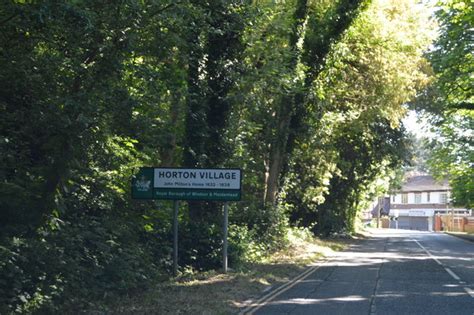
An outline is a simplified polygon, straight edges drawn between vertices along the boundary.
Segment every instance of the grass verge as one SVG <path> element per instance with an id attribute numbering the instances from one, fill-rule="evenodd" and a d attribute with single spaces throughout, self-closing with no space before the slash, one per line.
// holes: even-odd
<path id="1" fill-rule="evenodd" d="M 249 263 L 242 266 L 237 270 L 231 270 L 226 275 L 215 271 L 183 275 L 173 280 L 157 284 L 154 288 L 141 295 L 135 295 L 115 303 L 110 312 L 116 314 L 234 314 L 246 306 L 247 302 L 257 298 L 266 292 L 279 286 L 293 278 L 302 272 L 312 263 L 334 251 L 344 249 L 352 240 L 345 239 L 323 240 L 312 238 L 295 236 L 290 238 L 290 245 L 285 249 L 270 255 L 260 262 L 256 263 Z"/>
<path id="2" fill-rule="evenodd" d="M 474 242 L 474 235 L 473 233 L 457 232 L 446 232 L 444 233 L 463 239 L 472 242 Z"/>

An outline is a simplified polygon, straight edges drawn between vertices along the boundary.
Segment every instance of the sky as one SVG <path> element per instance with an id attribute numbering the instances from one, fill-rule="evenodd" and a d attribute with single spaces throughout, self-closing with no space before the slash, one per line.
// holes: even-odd
<path id="1" fill-rule="evenodd" d="M 403 120 L 403 123 L 407 130 L 408 131 L 414 134 L 418 137 L 432 137 L 433 134 L 428 130 L 430 125 L 428 121 L 425 119 L 418 116 L 416 112 L 411 110 Z"/>

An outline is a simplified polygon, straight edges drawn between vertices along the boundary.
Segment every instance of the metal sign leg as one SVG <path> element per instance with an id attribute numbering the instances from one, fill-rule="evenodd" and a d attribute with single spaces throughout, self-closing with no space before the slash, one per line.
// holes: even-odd
<path id="1" fill-rule="evenodd" d="M 223 269 L 224 273 L 227 273 L 228 267 L 228 255 L 227 250 L 228 245 L 227 241 L 228 235 L 228 202 L 224 202 L 224 211 L 223 230 Z"/>
<path id="2" fill-rule="evenodd" d="M 177 275 L 178 265 L 178 217 L 179 201 L 175 199 L 173 204 L 174 206 L 173 228 L 173 274 L 176 278 Z"/>

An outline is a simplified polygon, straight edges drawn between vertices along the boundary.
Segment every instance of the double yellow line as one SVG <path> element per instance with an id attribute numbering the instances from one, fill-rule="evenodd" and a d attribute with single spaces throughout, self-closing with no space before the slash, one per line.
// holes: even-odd
<path id="1" fill-rule="evenodd" d="M 251 315 L 255 313 L 259 309 L 275 298 L 293 287 L 308 277 L 312 274 L 323 265 L 328 262 L 323 260 L 323 262 L 315 266 L 310 267 L 305 271 L 296 277 L 272 291 L 262 297 L 256 301 L 250 303 L 250 305 L 248 306 L 239 313 L 239 315 Z"/>

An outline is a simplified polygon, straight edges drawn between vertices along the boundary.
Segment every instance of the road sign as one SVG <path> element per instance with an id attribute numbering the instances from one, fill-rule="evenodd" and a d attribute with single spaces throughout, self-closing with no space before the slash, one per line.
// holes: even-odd
<path id="1" fill-rule="evenodd" d="M 241 199 L 241 169 L 209 169 L 165 168 L 142 168 L 132 180 L 132 198 L 137 199 L 155 199 L 180 200 L 237 201 Z"/>
<path id="2" fill-rule="evenodd" d="M 223 240 L 223 268 L 226 273 L 228 268 L 227 263 L 228 205 L 228 201 L 237 201 L 241 199 L 241 182 L 242 178 L 240 169 L 196 169 L 174 168 L 141 168 L 137 175 L 132 178 L 132 199 L 161 199 L 174 200 L 173 233 L 173 273 L 176 277 L 178 268 L 178 220 L 179 200 L 190 200 L 225 201 L 224 207 Z"/>

